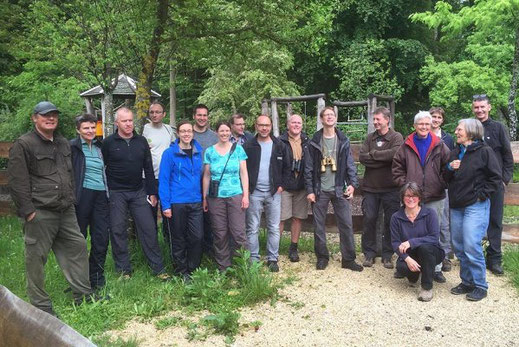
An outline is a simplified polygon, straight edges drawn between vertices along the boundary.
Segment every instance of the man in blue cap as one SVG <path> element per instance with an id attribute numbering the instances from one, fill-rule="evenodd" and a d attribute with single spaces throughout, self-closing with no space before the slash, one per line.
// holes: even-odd
<path id="1" fill-rule="evenodd" d="M 44 288 L 44 267 L 51 248 L 69 284 L 77 304 L 81 303 L 84 298 L 90 300 L 91 288 L 89 280 L 89 267 L 86 241 L 79 229 L 74 208 L 75 199 L 70 147 L 68 140 L 55 132 L 58 125 L 59 112 L 55 105 L 47 101 L 36 104 L 31 118 L 34 124 L 34 130 L 22 135 L 13 145 L 9 153 L 8 176 L 8 183 L 11 195 L 16 207 L 17 213 L 24 221 L 25 258 L 28 296 L 34 306 L 55 316 L 50 298 Z"/>

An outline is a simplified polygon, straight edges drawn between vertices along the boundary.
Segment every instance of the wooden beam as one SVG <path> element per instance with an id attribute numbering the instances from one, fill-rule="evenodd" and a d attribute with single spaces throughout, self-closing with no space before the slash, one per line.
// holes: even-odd
<path id="1" fill-rule="evenodd" d="M 290 102 L 305 101 L 317 99 L 322 98 L 324 99 L 327 95 L 323 93 L 320 94 L 316 94 L 299 96 L 287 97 L 275 97 L 271 98 L 272 102 L 276 101 L 277 102 Z"/>
<path id="2" fill-rule="evenodd" d="M 332 105 L 342 107 L 351 107 L 368 106 L 368 101 L 364 100 L 365 101 L 350 101 L 346 102 L 340 101 L 334 101 L 333 100 Z"/>
<path id="3" fill-rule="evenodd" d="M 278 135 L 279 137 L 279 119 L 277 107 L 277 102 L 274 100 L 272 100 L 271 103 L 271 115 L 273 126 L 273 135 L 277 137 Z"/>

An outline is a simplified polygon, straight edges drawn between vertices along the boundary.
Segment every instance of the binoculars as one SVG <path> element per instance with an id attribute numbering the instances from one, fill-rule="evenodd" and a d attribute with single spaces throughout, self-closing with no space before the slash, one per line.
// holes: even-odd
<path id="1" fill-rule="evenodd" d="M 293 159 L 291 169 L 292 172 L 301 172 L 302 161 L 301 160 L 297 160 Z"/>
<path id="2" fill-rule="evenodd" d="M 334 158 L 330 156 L 326 156 L 322 159 L 321 164 L 321 171 L 323 174 L 326 170 L 326 166 L 331 165 L 331 168 L 332 172 L 336 172 L 337 168 L 336 166 L 336 162 Z"/>

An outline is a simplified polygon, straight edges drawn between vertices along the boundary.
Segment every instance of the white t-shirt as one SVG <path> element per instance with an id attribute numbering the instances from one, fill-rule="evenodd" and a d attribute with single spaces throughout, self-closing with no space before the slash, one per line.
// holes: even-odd
<path id="1" fill-rule="evenodd" d="M 149 123 L 144 126 L 143 135 L 147 140 L 150 147 L 155 177 L 158 180 L 159 170 L 162 155 L 165 150 L 170 147 L 170 145 L 176 138 L 175 133 L 170 125 L 162 123 L 160 127 L 156 127 L 151 123 Z"/>

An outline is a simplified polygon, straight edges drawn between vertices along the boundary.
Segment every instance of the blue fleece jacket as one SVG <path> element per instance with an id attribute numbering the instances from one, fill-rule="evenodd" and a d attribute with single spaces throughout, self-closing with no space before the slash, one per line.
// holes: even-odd
<path id="1" fill-rule="evenodd" d="M 203 163 L 202 152 L 202 148 L 196 140 L 192 140 L 193 153 L 191 158 L 179 148 L 179 139 L 176 139 L 162 155 L 159 174 L 159 196 L 162 208 L 164 210 L 171 208 L 171 205 L 177 203 L 198 203 L 202 201 L 201 190 L 201 180 Z"/>
<path id="2" fill-rule="evenodd" d="M 422 207 L 418 215 L 412 223 L 406 215 L 403 206 L 391 217 L 390 229 L 391 233 L 391 241 L 393 249 L 403 261 L 409 254 L 403 254 L 399 252 L 399 248 L 400 244 L 406 241 L 409 241 L 411 250 L 423 244 L 430 244 L 439 246 L 439 238 L 440 234 L 437 214 L 433 209 L 422 206 Z"/>

